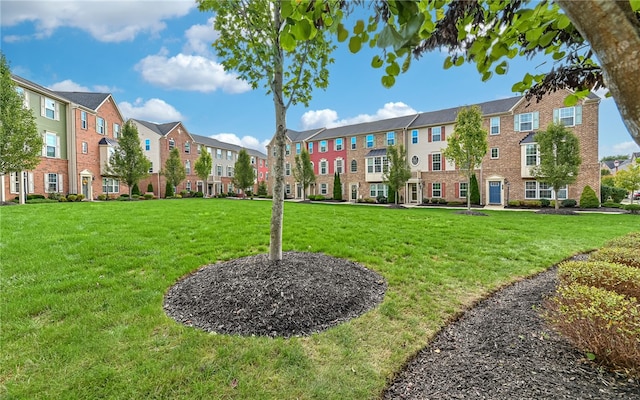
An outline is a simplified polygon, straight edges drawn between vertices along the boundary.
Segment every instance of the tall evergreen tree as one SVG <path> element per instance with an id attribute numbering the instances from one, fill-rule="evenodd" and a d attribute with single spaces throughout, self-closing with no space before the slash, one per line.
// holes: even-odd
<path id="1" fill-rule="evenodd" d="M 531 171 L 533 176 L 540 182 L 552 185 L 555 196 L 555 208 L 558 209 L 560 204 L 558 197 L 558 193 L 560 188 L 575 182 L 577 178 L 581 162 L 579 146 L 579 138 L 574 134 L 561 124 L 552 123 L 545 131 L 538 132 L 534 137 L 539 150 L 539 165 L 533 167 Z"/>
<path id="2" fill-rule="evenodd" d="M 342 185 L 341 181 L 340 174 L 336 172 L 334 175 L 333 192 L 333 199 L 336 200 L 342 200 Z"/>
<path id="3" fill-rule="evenodd" d="M 133 185 L 148 175 L 151 163 L 144 154 L 141 145 L 138 132 L 137 127 L 128 120 L 123 127 L 121 136 L 118 140 L 118 144 L 114 150 L 107 168 L 108 173 L 116 177 L 127 184 L 129 188 L 129 197 L 131 198 Z"/>
<path id="4" fill-rule="evenodd" d="M 165 167 L 162 173 L 165 177 L 167 182 L 167 185 L 171 185 L 171 190 L 173 193 L 173 188 L 178 186 L 186 177 L 186 169 L 181 160 L 179 152 L 177 148 L 171 150 L 169 157 L 165 163 Z M 167 190 L 166 197 L 170 196 Z"/>
<path id="5" fill-rule="evenodd" d="M 309 153 L 305 150 L 302 150 L 301 154 L 295 156 L 295 164 L 293 172 L 295 178 L 298 183 L 302 185 L 303 193 L 303 201 L 305 200 L 307 188 L 313 183 L 315 182 L 316 178 L 313 170 L 313 166 L 311 162 Z"/>
<path id="6" fill-rule="evenodd" d="M 198 177 L 203 181 L 203 193 L 205 193 L 206 198 L 207 186 L 207 179 L 210 174 L 212 169 L 213 163 L 212 156 L 204 145 L 201 149 L 201 153 L 194 165 L 194 168 Z"/>
<path id="7" fill-rule="evenodd" d="M 4 54 L 0 53 L 0 176 L 12 172 L 21 174 L 22 171 L 34 169 L 40 161 L 39 157 L 42 153 L 43 139 L 38 132 L 33 111 L 25 107 L 24 96 L 27 96 L 27 92 L 18 93 L 15 83 L 11 78 L 11 72 Z M 20 178 L 20 204 L 25 203 L 23 184 L 24 179 Z M 4 197 L 0 201 L 5 201 Z"/>
<path id="8" fill-rule="evenodd" d="M 480 205 L 481 201 L 480 202 L 480 197 L 479 186 L 477 178 L 475 174 L 473 174 L 470 179 L 469 183 L 469 187 L 467 192 L 467 196 L 468 202 L 469 202 L 474 205 Z"/>
<path id="9" fill-rule="evenodd" d="M 250 162 L 250 157 L 248 153 L 245 149 L 241 149 L 238 155 L 238 158 L 234 166 L 234 173 L 233 182 L 235 186 L 243 191 L 243 193 L 246 193 L 246 189 L 252 187 L 254 183 L 255 179 L 255 171 Z"/>
<path id="10" fill-rule="evenodd" d="M 411 176 L 411 172 L 406 159 L 406 151 L 402 145 L 398 146 L 391 146 L 387 147 L 387 153 L 388 167 L 383 173 L 383 181 L 389 188 L 389 192 L 394 194 L 394 203 L 397 204 L 399 197 L 399 189 L 404 186 Z"/>

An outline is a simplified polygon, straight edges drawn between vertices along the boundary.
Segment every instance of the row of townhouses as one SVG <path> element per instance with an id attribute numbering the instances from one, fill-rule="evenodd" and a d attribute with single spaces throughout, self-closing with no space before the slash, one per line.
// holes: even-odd
<path id="1" fill-rule="evenodd" d="M 309 152 L 317 181 L 308 190 L 308 194 L 333 195 L 334 172 L 340 174 L 344 200 L 356 202 L 388 195 L 388 188 L 383 181 L 383 172 L 388 163 L 386 154 L 388 146 L 402 145 L 407 151 L 407 159 L 411 172 L 411 177 L 399 194 L 402 203 L 419 203 L 426 199 L 444 199 L 448 201 L 464 201 L 469 189 L 467 181 L 456 166 L 444 158 L 443 151 L 447 145 L 447 138 L 453 131 L 459 107 L 389 119 L 326 129 L 309 130 L 301 132 L 288 130 L 285 165 L 285 193 L 292 198 L 303 198 L 303 188 L 294 178 L 295 156 L 305 149 Z M 564 124 L 579 138 L 582 163 L 575 183 L 560 189 L 559 199 L 579 199 L 584 188 L 588 185 L 600 195 L 600 165 L 598 159 L 598 115 L 600 99 L 593 93 L 574 107 L 566 107 L 563 102 L 569 91 L 557 91 L 538 102 L 519 96 L 478 104 L 483 114 L 483 124 L 488 133 L 489 150 L 476 172 L 482 204 L 505 205 L 511 200 L 553 199 L 554 194 L 550 186 L 534 179 L 530 168 L 540 163 L 540 156 L 533 135 L 555 121 Z M 268 147 L 269 164 L 275 162 L 275 146 L 273 141 Z"/>
<path id="2" fill-rule="evenodd" d="M 125 120 L 111 94 L 99 93 L 53 91 L 13 74 L 17 92 L 22 96 L 25 107 L 33 111 L 38 131 L 42 134 L 44 142 L 40 161 L 35 170 L 11 173 L 1 177 L 0 200 L 12 199 L 18 195 L 21 178 L 25 194 L 83 194 L 86 199 L 95 199 L 99 194 L 116 195 L 129 192 L 126 185 L 107 173 L 105 169 L 116 146 Z M 181 122 L 160 124 L 132 119 L 132 123 L 137 126 L 144 153 L 152 163 L 149 177 L 138 184 L 143 193 L 151 182 L 155 196 L 164 198 L 166 182 L 161 172 L 172 148 L 177 148 L 186 170 L 186 179 L 174 189 L 199 191 L 211 195 L 236 191 L 232 182 L 234 164 L 242 147 L 210 138 L 189 133 Z M 257 184 L 268 179 L 266 155 L 253 149 L 247 149 L 254 167 Z M 214 160 L 212 170 L 206 182 L 197 177 L 194 167 L 196 161 L 202 151 L 208 151 Z"/>

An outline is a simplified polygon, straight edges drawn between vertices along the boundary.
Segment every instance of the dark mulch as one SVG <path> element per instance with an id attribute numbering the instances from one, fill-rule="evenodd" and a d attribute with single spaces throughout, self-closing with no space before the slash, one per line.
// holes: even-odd
<path id="1" fill-rule="evenodd" d="M 363 314 L 382 302 L 387 285 L 383 277 L 359 264 L 317 253 L 285 252 L 282 261 L 271 263 L 265 254 L 233 260 L 204 267 L 171 287 L 165 297 L 164 308 L 167 314 L 178 322 L 212 332 L 245 335 L 283 336 L 306 335 L 326 329 Z"/>
<path id="2" fill-rule="evenodd" d="M 552 269 L 532 278 L 518 282 L 482 301 L 456 321 L 443 329 L 425 349 L 421 350 L 389 386 L 383 396 L 386 399 L 436 399 L 440 400 L 459 399 L 615 399 L 640 400 L 640 382 L 603 371 L 585 360 L 583 355 L 547 326 L 539 315 L 540 307 L 544 297 L 554 292 L 556 283 L 556 270 Z"/>
<path id="3" fill-rule="evenodd" d="M 484 214 L 486 213 L 470 210 L 460 210 L 462 211 L 457 211 L 456 214 L 468 215 L 473 216 L 488 216 L 488 214 Z"/>
<path id="4" fill-rule="evenodd" d="M 577 212 L 571 209 L 567 208 L 560 208 L 556 210 L 555 208 L 543 208 L 535 212 L 541 214 L 545 214 L 566 215 L 579 215 Z"/>

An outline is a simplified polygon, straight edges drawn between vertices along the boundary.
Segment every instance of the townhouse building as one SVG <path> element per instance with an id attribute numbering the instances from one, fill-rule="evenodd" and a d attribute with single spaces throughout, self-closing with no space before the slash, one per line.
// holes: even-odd
<path id="1" fill-rule="evenodd" d="M 389 119 L 327 129 L 323 128 L 301 132 L 288 130 L 287 135 L 287 149 L 285 157 L 285 189 L 289 197 L 302 198 L 301 188 L 286 167 L 295 165 L 294 157 L 303 149 L 309 150 L 316 175 L 316 184 L 310 188 L 310 194 L 321 194 L 330 196 L 333 192 L 333 172 L 341 172 L 343 200 L 356 201 L 388 195 L 388 188 L 383 181 L 383 173 L 388 164 L 386 152 L 389 145 L 403 145 L 407 152 L 407 161 L 412 176 L 400 193 L 400 203 L 421 203 L 425 199 L 444 199 L 448 201 L 465 201 L 469 189 L 466 178 L 455 164 L 444 158 L 443 151 L 447 145 L 447 138 L 454 130 L 459 107 Z M 569 91 L 559 91 L 548 95 L 538 102 L 518 96 L 478 104 L 483 114 L 483 124 L 488 133 L 489 151 L 475 172 L 478 180 L 482 204 L 505 205 L 511 200 L 553 199 L 554 194 L 551 187 L 534 179 L 530 169 L 539 164 L 540 158 L 537 145 L 534 140 L 535 133 L 546 128 L 552 122 L 561 122 L 579 138 L 582 162 L 576 182 L 560 190 L 559 199 L 578 199 L 587 184 L 598 193 L 600 189 L 600 165 L 598 161 L 598 113 L 600 98 L 592 94 L 575 106 L 565 107 L 564 100 Z M 276 159 L 272 142 L 268 151 L 271 163 Z"/>

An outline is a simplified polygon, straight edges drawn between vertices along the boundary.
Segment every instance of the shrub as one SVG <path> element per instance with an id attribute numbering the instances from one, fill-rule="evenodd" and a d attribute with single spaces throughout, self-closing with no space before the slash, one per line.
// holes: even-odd
<path id="1" fill-rule="evenodd" d="M 136 199 L 136 200 L 140 198 L 140 195 L 134 194 L 131 195 L 132 199 Z"/>
<path id="2" fill-rule="evenodd" d="M 448 204 L 447 200 L 443 198 L 439 198 L 438 200 L 438 204 L 440 204 L 444 205 Z"/>
<path id="3" fill-rule="evenodd" d="M 595 192 L 589 185 L 584 187 L 581 195 L 579 204 L 581 208 L 598 208 L 600 205 L 600 201 L 599 201 Z"/>
<path id="4" fill-rule="evenodd" d="M 508 202 L 508 206 L 511 207 L 519 207 L 520 205 L 520 201 L 518 200 L 509 200 Z"/>
<path id="5" fill-rule="evenodd" d="M 73 194 L 69 194 L 67 197 L 67 200 L 70 202 L 75 202 L 77 198 L 77 195 Z"/>
<path id="6" fill-rule="evenodd" d="M 66 197 L 61 195 L 60 197 L 59 195 L 58 201 L 61 202 L 66 202 L 68 201 Z"/>
<path id="7" fill-rule="evenodd" d="M 544 198 L 540 200 L 541 207 L 549 207 L 551 203 L 552 202 L 548 199 L 547 199 Z"/>
<path id="8" fill-rule="evenodd" d="M 640 299 L 640 268 L 634 268 L 626 265 L 602 261 L 568 261 L 560 264 L 558 271 L 558 277 L 562 285 L 577 284 L 596 287 L 612 291 L 630 297 Z"/>
<path id="9" fill-rule="evenodd" d="M 173 197 L 174 195 L 174 190 L 172 185 L 168 182 L 167 181 L 165 188 L 165 197 L 168 198 Z"/>
<path id="10" fill-rule="evenodd" d="M 258 190 L 257 192 L 258 196 L 267 196 L 267 185 L 265 181 L 261 181 L 258 186 Z"/>
<path id="11" fill-rule="evenodd" d="M 572 208 L 576 206 L 577 205 L 577 201 L 574 199 L 566 199 L 562 201 L 561 206 L 565 208 Z"/>
<path id="12" fill-rule="evenodd" d="M 131 194 L 133 195 L 131 196 L 136 195 L 140 196 L 141 194 L 139 187 L 137 183 L 133 183 L 135 184 L 132 187 Z"/>
<path id="13" fill-rule="evenodd" d="M 640 335 L 640 306 L 637 301 L 611 291 L 599 288 L 576 284 L 559 287 L 555 296 L 545 302 L 545 316 L 551 324 L 577 347 L 583 351 L 594 354 L 598 363 L 613 369 L 624 369 L 631 375 L 640 375 L 640 347 L 637 339 Z"/>
<path id="14" fill-rule="evenodd" d="M 453 206 L 466 206 L 466 202 L 460 201 L 451 201 L 446 203 L 448 204 L 446 205 Z"/>
<path id="15" fill-rule="evenodd" d="M 608 201 L 601 204 L 602 207 L 611 208 L 621 208 L 621 205 L 622 204 L 611 201 Z"/>
<path id="16" fill-rule="evenodd" d="M 478 184 L 478 182 L 475 174 L 471 176 L 470 183 L 470 203 L 476 205 L 480 205 L 480 194 Z"/>
<path id="17" fill-rule="evenodd" d="M 174 198 L 179 199 L 183 198 L 182 197 L 182 195 L 180 194 L 176 194 L 174 197 Z"/>
<path id="18" fill-rule="evenodd" d="M 61 197 L 65 197 L 60 194 L 61 193 L 56 192 L 52 192 L 48 194 L 48 199 L 52 200 L 56 200 L 59 201 Z"/>
<path id="19" fill-rule="evenodd" d="M 146 193 L 143 195 L 144 199 L 149 200 L 154 198 L 154 195 L 151 193 Z"/>
<path id="20" fill-rule="evenodd" d="M 129 198 L 129 194 L 125 193 L 123 193 L 119 195 L 121 196 L 119 197 L 124 198 Z"/>
<path id="21" fill-rule="evenodd" d="M 30 200 L 28 200 L 24 201 L 28 204 L 32 204 L 49 203 L 55 203 L 59 201 L 57 200 L 52 200 L 44 198 L 44 196 L 40 197 L 42 198 L 34 198 Z"/>
<path id="22" fill-rule="evenodd" d="M 627 193 L 625 189 L 612 186 L 608 186 L 603 184 L 601 187 L 601 202 L 604 202 L 611 198 L 613 202 L 619 203 L 626 197 Z"/>
<path id="23" fill-rule="evenodd" d="M 640 247 L 605 247 L 590 254 L 589 260 L 600 261 L 605 261 L 628 265 L 636 268 L 640 268 Z"/>
<path id="24" fill-rule="evenodd" d="M 199 191 L 194 193 L 193 197 L 201 198 L 205 197 L 204 196 L 203 192 Z"/>
<path id="25" fill-rule="evenodd" d="M 624 209 L 628 211 L 633 214 L 640 214 L 640 205 L 638 204 L 626 204 L 625 206 L 624 204 Z"/>
<path id="26" fill-rule="evenodd" d="M 541 201 L 539 200 L 524 200 L 526 201 L 522 201 L 521 204 L 522 205 L 529 208 L 541 208 L 542 206 Z"/>
<path id="27" fill-rule="evenodd" d="M 387 199 L 386 197 L 382 195 L 378 195 L 376 198 L 376 202 L 380 204 L 385 204 L 387 203 Z"/>
<path id="28" fill-rule="evenodd" d="M 45 199 L 45 197 L 44 195 L 36 194 L 29 194 L 26 196 L 26 200 L 43 199 Z M 16 200 L 19 200 L 19 198 L 20 197 L 16 196 Z"/>
<path id="29" fill-rule="evenodd" d="M 237 194 L 232 191 L 230 191 L 227 193 L 227 197 L 235 197 L 236 195 Z"/>
<path id="30" fill-rule="evenodd" d="M 606 247 L 619 247 L 636 248 L 640 248 L 640 232 L 633 232 L 623 236 L 619 237 L 607 242 Z"/>
<path id="31" fill-rule="evenodd" d="M 97 199 L 101 201 L 106 201 L 107 199 L 107 195 L 105 194 L 101 194 L 97 196 Z"/>
<path id="32" fill-rule="evenodd" d="M 83 198 L 85 198 L 83 194 L 77 194 L 76 202 L 77 201 L 81 201 L 85 199 Z"/>
<path id="33" fill-rule="evenodd" d="M 190 197 L 190 192 L 187 190 L 181 190 L 179 194 L 182 195 L 180 196 L 185 198 L 187 197 Z"/>
<path id="34" fill-rule="evenodd" d="M 427 198 L 423 198 L 422 201 L 423 204 L 427 204 L 429 203 L 429 199 Z"/>
<path id="35" fill-rule="evenodd" d="M 147 192 L 152 193 L 153 193 L 154 190 L 152 182 L 151 184 L 150 182 L 147 186 Z"/>

